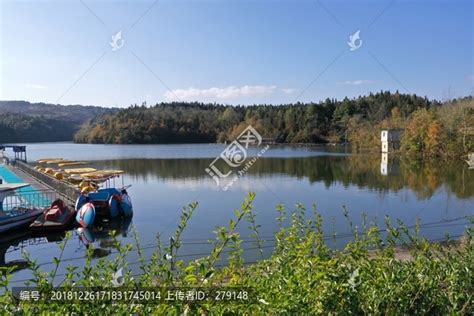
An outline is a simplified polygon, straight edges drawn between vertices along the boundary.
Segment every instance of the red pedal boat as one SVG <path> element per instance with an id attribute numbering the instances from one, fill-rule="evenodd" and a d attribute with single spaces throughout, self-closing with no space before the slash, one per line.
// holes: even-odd
<path id="1" fill-rule="evenodd" d="M 35 231 L 53 231 L 66 230 L 72 224 L 76 212 L 73 207 L 67 207 L 61 199 L 57 199 L 52 203 L 51 207 L 38 217 L 30 226 L 31 229 Z"/>

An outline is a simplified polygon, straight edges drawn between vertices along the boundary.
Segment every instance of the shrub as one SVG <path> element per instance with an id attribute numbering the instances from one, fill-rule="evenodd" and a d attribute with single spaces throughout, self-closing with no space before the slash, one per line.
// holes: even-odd
<path id="1" fill-rule="evenodd" d="M 99 314 L 150 314 L 165 315 L 188 314 L 260 314 L 265 315 L 286 314 L 290 315 L 339 314 L 473 314 L 472 297 L 474 290 L 473 270 L 474 260 L 472 228 L 467 229 L 464 241 L 460 244 L 455 242 L 444 245 L 431 243 L 419 236 L 419 222 L 413 232 L 399 222 L 396 227 L 386 218 L 384 230 L 368 224 L 365 218 L 361 230 L 349 223 L 354 237 L 342 250 L 331 248 L 327 243 L 328 236 L 323 233 L 321 215 L 313 208 L 313 216 L 309 220 L 305 207 L 299 203 L 289 214 L 282 205 L 277 206 L 279 230 L 275 232 L 275 243 L 273 253 L 267 258 L 246 266 L 242 257 L 241 239 L 237 229 L 244 221 L 248 222 L 253 233 L 256 249 L 262 254 L 263 241 L 258 232 L 253 205 L 255 194 L 250 193 L 227 226 L 217 228 L 212 251 L 205 257 L 186 263 L 177 257 L 181 244 L 181 236 L 198 204 L 192 204 L 182 210 L 180 224 L 167 245 L 163 245 L 158 235 L 156 248 L 151 259 L 145 259 L 136 233 L 135 245 L 123 245 L 115 238 L 115 246 L 119 255 L 113 260 L 99 259 L 95 266 L 91 262 L 93 248 L 88 248 L 86 264 L 82 268 L 69 266 L 61 285 L 65 290 L 80 286 L 99 288 L 104 288 L 103 284 L 109 284 L 118 268 L 122 267 L 127 271 L 126 255 L 133 249 L 139 254 L 141 274 L 133 277 L 130 271 L 124 274 L 125 284 L 134 289 L 179 286 L 203 287 L 224 286 L 238 286 L 252 289 L 253 300 L 247 303 L 229 302 L 224 304 L 212 301 L 200 304 L 171 303 L 167 304 L 152 302 L 141 304 L 135 302 L 108 304 L 90 301 L 69 304 L 47 301 L 32 303 L 16 300 L 8 290 L 11 270 L 3 268 L 0 280 L 0 286 L 6 290 L 0 297 L 0 305 L 5 313 L 46 314 L 78 313 Z M 34 261 L 30 268 L 33 274 L 31 284 L 38 287 L 42 292 L 51 290 L 57 277 L 56 273 L 62 262 L 62 255 L 54 259 L 57 267 L 49 272 L 42 272 Z M 397 254 L 400 245 L 408 246 L 408 253 L 402 260 Z M 62 251 L 69 239 L 65 239 L 59 247 Z M 224 258 L 224 267 L 217 268 Z"/>

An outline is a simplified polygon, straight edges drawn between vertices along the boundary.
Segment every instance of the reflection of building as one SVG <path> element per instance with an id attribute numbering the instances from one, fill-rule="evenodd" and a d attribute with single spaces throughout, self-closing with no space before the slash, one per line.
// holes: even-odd
<path id="1" fill-rule="evenodd" d="M 389 153 L 382 153 L 381 155 L 380 170 L 380 174 L 383 176 L 393 176 L 400 175 L 401 173 L 400 160 L 395 157 L 389 157 Z"/>
<path id="2" fill-rule="evenodd" d="M 381 130 L 381 137 L 382 153 L 387 153 L 392 151 L 397 150 L 400 148 L 400 142 L 403 131 L 402 129 L 389 129 L 385 130 Z"/>
<path id="3" fill-rule="evenodd" d="M 388 175 L 388 154 L 386 153 L 382 153 L 381 161 L 380 170 L 381 175 Z"/>

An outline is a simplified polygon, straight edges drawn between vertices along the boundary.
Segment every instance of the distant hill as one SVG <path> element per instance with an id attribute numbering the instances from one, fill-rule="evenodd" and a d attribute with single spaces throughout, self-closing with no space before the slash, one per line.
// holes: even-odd
<path id="1" fill-rule="evenodd" d="M 66 106 L 46 103 L 32 103 L 25 101 L 0 101 L 0 143 L 15 142 L 31 142 L 54 141 L 72 141 L 75 134 L 85 122 L 97 117 L 104 115 L 117 113 L 118 109 L 114 108 L 106 108 L 95 106 L 69 105 Z"/>
<path id="2" fill-rule="evenodd" d="M 232 141 L 250 124 L 256 129 L 269 141 L 280 143 L 321 143 L 345 141 L 350 123 L 357 119 L 375 125 L 390 118 L 393 110 L 405 118 L 419 108 L 427 108 L 437 105 L 437 101 L 414 95 L 383 91 L 351 99 L 345 97 L 343 100 L 327 99 L 318 103 L 298 103 L 279 105 L 263 105 L 241 106 L 181 102 L 161 103 L 150 107 L 142 106 L 133 106 L 122 109 L 113 115 L 99 117 L 84 125 L 75 137 L 75 142 L 88 143 L 113 143 L 118 144 L 141 143 L 200 143 Z"/>

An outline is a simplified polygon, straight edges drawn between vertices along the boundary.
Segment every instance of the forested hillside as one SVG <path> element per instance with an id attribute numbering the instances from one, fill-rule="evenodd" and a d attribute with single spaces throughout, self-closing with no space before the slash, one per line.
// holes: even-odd
<path id="1" fill-rule="evenodd" d="M 356 117 L 367 124 L 374 125 L 390 117 L 394 109 L 403 117 L 407 117 L 417 109 L 435 107 L 440 103 L 414 95 L 385 92 L 381 92 L 353 99 L 346 98 L 340 101 L 331 98 L 318 103 L 300 103 L 280 105 L 228 106 L 213 104 L 191 103 L 163 103 L 150 107 L 134 105 L 113 115 L 100 116 L 84 126 L 76 135 L 76 142 L 97 143 L 115 143 L 119 144 L 134 143 L 221 142 L 233 140 L 246 125 L 252 124 L 266 139 L 281 143 L 319 143 L 344 141 L 352 118 Z"/>
<path id="2" fill-rule="evenodd" d="M 81 125 L 87 121 L 100 115 L 117 113 L 117 109 L 112 109 L 93 106 L 70 105 L 66 106 L 42 103 L 31 103 L 24 101 L 0 101 L 0 143 L 17 142 L 63 141 L 69 141 L 73 140 L 74 134 L 80 129 Z"/>
<path id="3" fill-rule="evenodd" d="M 455 158 L 464 156 L 474 151 L 474 99 L 470 97 L 455 99 L 437 106 L 426 108 L 422 107 L 407 115 L 397 107 L 392 108 L 390 115 L 378 122 L 370 122 L 357 115 L 350 118 L 348 124 L 348 138 L 353 150 L 362 151 L 380 149 L 380 130 L 394 128 L 403 130 L 401 141 L 401 151 L 405 156 L 413 158 Z"/>
<path id="4" fill-rule="evenodd" d="M 414 95 L 385 92 L 355 98 L 339 100 L 327 99 L 318 103 L 299 103 L 283 105 L 266 105 L 240 106 L 178 102 L 157 104 L 151 107 L 134 105 L 124 109 L 110 109 L 98 107 L 73 105 L 67 106 L 39 103 L 34 104 L 23 101 L 0 101 L 0 143 L 12 142 L 65 141 L 73 140 L 84 143 L 112 143 L 116 144 L 143 143 L 202 143 L 232 141 L 250 123 L 268 141 L 279 143 L 305 143 L 350 142 L 353 149 L 361 151 L 378 150 L 380 143 L 380 130 L 386 128 L 400 128 L 405 131 L 402 141 L 402 150 L 409 155 L 425 157 L 458 157 L 474 150 L 474 100 L 472 96 L 443 103 Z"/>
<path id="5" fill-rule="evenodd" d="M 0 143 L 19 142 L 30 142 L 53 141 L 69 141 L 76 130 L 67 122 L 42 116 L 31 116 L 22 114 L 2 113 L 0 116 Z"/>

